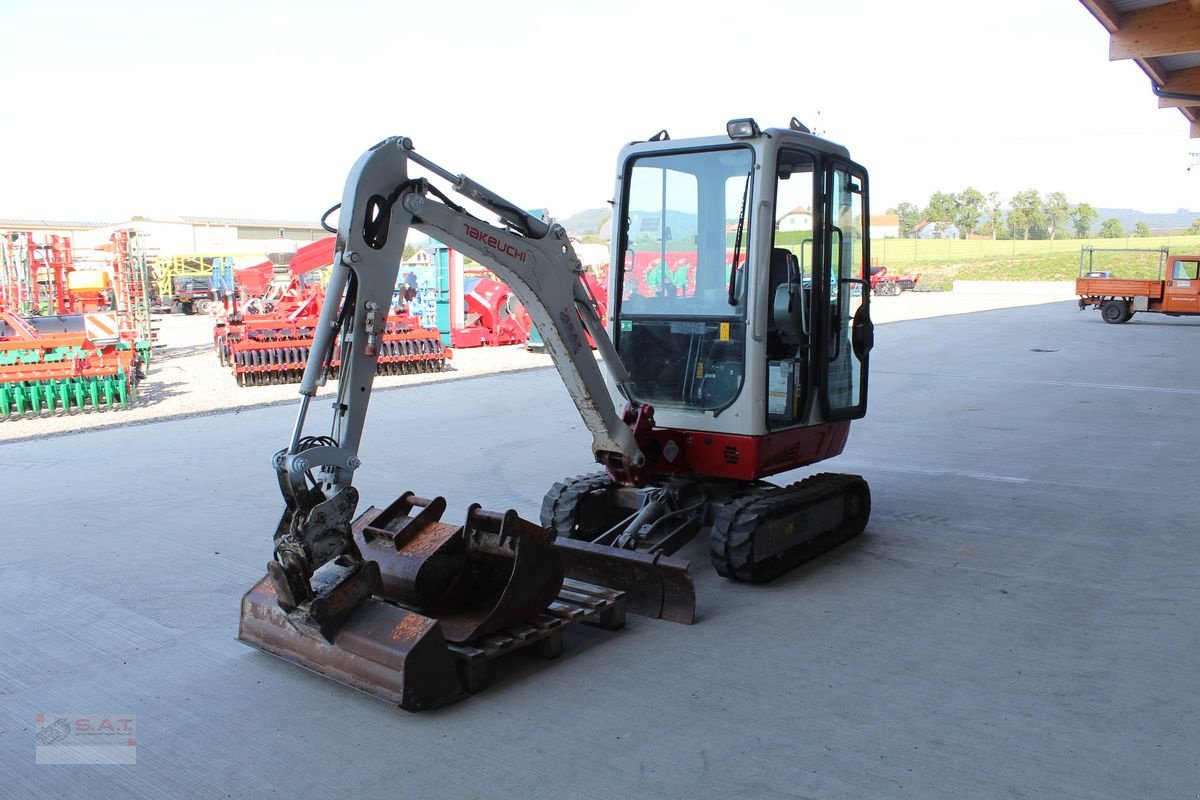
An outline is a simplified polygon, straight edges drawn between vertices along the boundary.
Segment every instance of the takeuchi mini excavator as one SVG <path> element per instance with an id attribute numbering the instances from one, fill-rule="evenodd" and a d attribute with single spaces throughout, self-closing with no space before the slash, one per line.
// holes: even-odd
<path id="1" fill-rule="evenodd" d="M 794 118 L 788 128 L 761 130 L 751 118 L 728 122 L 726 135 L 672 141 L 665 131 L 621 150 L 617 172 L 607 328 L 564 229 L 533 216 L 466 176 L 452 174 L 417 152 L 409 138 L 391 137 L 368 150 L 353 167 L 342 199 L 333 270 L 300 387 L 301 401 L 291 439 L 273 460 L 285 504 L 266 575 L 244 596 L 239 639 L 412 711 L 446 705 L 482 688 L 486 660 L 528 645 L 544 655 L 556 654 L 562 626 L 577 620 L 618 628 L 625 612 L 692 623 L 695 599 L 687 561 L 672 554 L 700 534 L 707 535 L 713 566 L 722 575 L 738 581 L 765 582 L 863 531 L 870 513 L 870 489 L 859 476 L 822 473 L 782 487 L 764 479 L 840 454 L 852 420 L 864 416 L 873 328 L 869 313 L 868 176 L 843 147 L 816 137 Z M 402 249 L 412 227 L 480 261 L 511 288 L 533 319 L 591 438 L 597 473 L 557 481 L 545 496 L 539 522 L 471 506 L 457 524 L 444 522 L 445 499 L 406 492 L 385 507 L 362 510 L 352 481 Z M 342 354 L 331 426 L 319 435 L 305 435 L 310 402 L 330 372 L 334 352 Z M 774 222 L 799 206 L 811 210 L 812 229 L 780 231 Z M 500 217 L 496 225 L 468 212 L 460 200 Z"/>

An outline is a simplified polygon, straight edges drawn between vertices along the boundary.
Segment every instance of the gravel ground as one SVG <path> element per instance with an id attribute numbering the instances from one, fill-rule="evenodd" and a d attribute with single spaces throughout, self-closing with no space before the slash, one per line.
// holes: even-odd
<path id="1" fill-rule="evenodd" d="M 139 424 L 170 418 L 205 415 L 266 405 L 294 403 L 298 400 L 297 385 L 238 387 L 229 368 L 220 366 L 212 345 L 212 318 L 166 314 L 155 318 L 160 344 L 146 378 L 140 383 L 136 403 L 128 409 L 0 420 L 0 442 L 67 434 L 87 429 Z M 1059 301 L 1073 298 L 1073 284 L 997 284 L 964 286 L 953 292 L 905 293 L 897 297 L 873 298 L 872 315 L 877 324 Z M 390 390 L 421 383 L 462 379 L 490 373 L 537 369 L 552 366 L 549 356 L 530 353 L 521 346 L 456 350 L 447 370 L 442 373 L 376 377 L 377 390 Z M 333 394 L 332 382 L 318 396 Z"/>

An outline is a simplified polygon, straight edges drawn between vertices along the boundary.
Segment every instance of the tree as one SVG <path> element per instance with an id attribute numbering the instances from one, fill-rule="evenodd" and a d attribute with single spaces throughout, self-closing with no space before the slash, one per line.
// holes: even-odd
<path id="1" fill-rule="evenodd" d="M 1041 198 L 1036 190 L 1030 189 L 1016 193 L 1010 202 L 1009 225 L 1017 231 L 1021 231 L 1024 239 L 1029 240 L 1032 228 L 1046 228 L 1046 217 Z"/>
<path id="2" fill-rule="evenodd" d="M 1071 212 L 1072 223 L 1078 238 L 1086 238 L 1089 236 L 1092 224 L 1099 214 L 1087 203 L 1078 203 Z"/>
<path id="3" fill-rule="evenodd" d="M 992 191 L 987 197 L 986 206 L 987 220 L 983 227 L 983 232 L 990 235 L 994 241 L 1002 230 L 1002 221 L 1001 198 L 998 192 Z"/>
<path id="4" fill-rule="evenodd" d="M 931 197 L 929 203 L 924 212 L 925 218 L 934 223 L 937 231 L 944 231 L 946 225 L 953 223 L 957 210 L 957 204 L 955 195 L 942 192 L 935 192 Z"/>
<path id="5" fill-rule="evenodd" d="M 1103 221 L 1100 231 L 1100 238 L 1123 238 L 1125 234 L 1124 228 L 1119 220 L 1115 218 L 1110 218 Z"/>
<path id="6" fill-rule="evenodd" d="M 887 213 L 896 213 L 899 218 L 899 235 L 906 238 L 922 220 L 921 210 L 911 203 L 902 202 L 894 209 Z"/>
<path id="7" fill-rule="evenodd" d="M 1066 197 L 1062 192 L 1053 192 L 1048 195 L 1044 206 L 1046 221 L 1046 225 L 1050 239 L 1054 240 L 1056 233 L 1061 226 L 1065 226 L 1070 216 L 1070 207 Z"/>
<path id="8" fill-rule="evenodd" d="M 1145 221 L 1138 221 L 1135 225 L 1132 235 L 1135 237 L 1149 237 L 1151 234 L 1149 227 Z"/>
<path id="9" fill-rule="evenodd" d="M 986 200 L 982 193 L 972 187 L 967 187 L 956 198 L 956 210 L 954 221 L 958 227 L 960 238 L 966 239 L 977 227 L 983 215 L 983 210 Z"/>
<path id="10" fill-rule="evenodd" d="M 1193 224 L 1185 231 L 1186 235 L 1200 235 L 1200 218 L 1199 218 L 1193 222 Z"/>

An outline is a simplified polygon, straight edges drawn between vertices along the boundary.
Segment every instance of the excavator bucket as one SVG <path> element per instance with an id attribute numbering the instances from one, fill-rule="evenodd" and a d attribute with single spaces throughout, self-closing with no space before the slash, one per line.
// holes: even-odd
<path id="1" fill-rule="evenodd" d="M 263 578 L 243 597 L 239 639 L 266 652 L 413 712 L 440 707 L 460 700 L 466 695 L 437 620 L 373 597 L 367 597 L 325 637 L 309 628 L 301 610 L 285 611 L 279 604 L 275 587 L 269 576 Z"/>
<path id="2" fill-rule="evenodd" d="M 563 590 L 563 568 L 546 530 L 509 511 L 501 515 L 471 506 L 464 526 L 441 524 L 444 498 L 424 499 L 406 493 L 384 510 L 370 508 L 353 523 L 353 536 L 364 559 L 360 563 L 338 559 L 319 568 L 311 578 L 313 598 L 296 604 L 280 566 L 272 561 L 267 574 L 243 598 L 239 640 L 413 712 L 455 703 L 478 686 L 478 679 L 467 659 L 476 651 L 466 645 L 488 639 L 498 631 L 537 619 Z"/>
<path id="3" fill-rule="evenodd" d="M 427 610 L 440 620 L 446 640 L 456 643 L 466 642 L 537 615 L 559 594 L 564 571 L 550 544 L 550 535 L 545 529 L 521 519 L 513 510 L 501 515 L 471 506 L 464 526 L 451 526 L 438 521 L 445 508 L 444 498 L 424 499 L 407 493 L 382 512 L 370 507 L 354 525 L 355 539 L 365 558 L 379 563 L 383 586 L 382 595 L 391 601 Z M 410 516 L 414 507 L 422 510 Z"/>

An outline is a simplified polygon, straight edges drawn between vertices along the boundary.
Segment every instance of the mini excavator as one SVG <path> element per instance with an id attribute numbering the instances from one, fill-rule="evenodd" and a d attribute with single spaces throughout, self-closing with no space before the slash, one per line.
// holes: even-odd
<path id="1" fill-rule="evenodd" d="M 862 532 L 870 516 L 870 489 L 859 475 L 820 473 L 783 487 L 764 479 L 835 456 L 843 450 L 852 420 L 865 415 L 873 326 L 870 319 L 868 177 L 844 147 L 813 135 L 794 117 L 787 128 L 760 129 L 752 118 L 729 121 L 725 135 L 672 141 L 666 131 L 622 148 L 617 167 L 607 327 L 602 322 L 565 228 L 534 216 L 468 177 L 451 173 L 417 152 L 408 137 L 386 138 L 359 158 L 348 178 L 342 200 L 333 270 L 300 387 L 301 400 L 291 440 L 272 460 L 285 504 L 266 575 L 243 597 L 240 640 L 412 711 L 444 706 L 480 688 L 469 662 L 508 643 L 541 637 L 536 621 L 569 598 L 621 597 L 629 613 L 692 623 L 696 594 L 679 549 L 703 532 L 717 573 L 736 581 L 765 582 Z M 527 308 L 591 437 L 599 472 L 556 482 L 545 496 L 539 522 L 471 506 L 461 524 L 443 522 L 446 500 L 406 492 L 382 510 L 371 506 L 356 516 L 359 496 L 352 482 L 386 320 L 406 236 L 414 227 L 494 270 Z M 329 434 L 304 435 L 310 403 L 329 375 L 334 351 L 342 356 Z M 443 186 L 499 219 L 495 225 L 471 213 L 439 187 Z"/>

